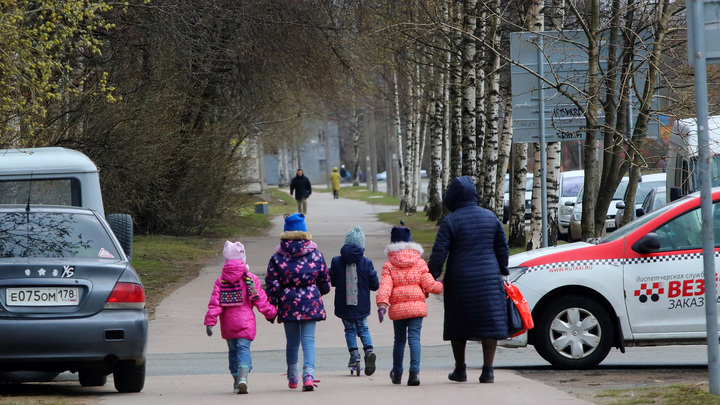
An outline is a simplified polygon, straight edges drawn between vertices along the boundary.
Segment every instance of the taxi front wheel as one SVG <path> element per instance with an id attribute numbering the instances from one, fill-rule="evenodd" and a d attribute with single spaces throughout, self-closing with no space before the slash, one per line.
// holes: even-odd
<path id="1" fill-rule="evenodd" d="M 538 353 L 555 367 L 563 369 L 587 369 L 596 367 L 608 354 L 612 343 L 614 332 L 611 317 L 606 309 L 594 300 L 584 297 L 573 295 L 568 295 L 556 299 L 543 310 L 537 320 L 535 327 L 535 347 Z"/>

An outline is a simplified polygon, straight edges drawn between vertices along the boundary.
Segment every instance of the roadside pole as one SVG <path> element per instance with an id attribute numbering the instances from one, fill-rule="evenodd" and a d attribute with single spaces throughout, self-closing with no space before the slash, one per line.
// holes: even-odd
<path id="1" fill-rule="evenodd" d="M 547 157 L 546 155 L 545 122 L 545 111 L 544 84 L 542 78 L 544 78 L 544 65 L 543 38 L 542 34 L 538 32 L 537 42 L 538 50 L 537 48 L 538 71 L 539 76 L 538 81 L 539 123 L 540 148 L 541 166 L 540 170 L 541 180 L 541 192 L 542 238 L 541 247 L 548 247 L 547 207 L 547 187 L 546 164 Z"/>
<path id="2" fill-rule="evenodd" d="M 706 25 L 713 27 L 705 20 L 713 18 L 711 13 L 705 14 L 705 0 L 687 0 L 686 7 L 688 11 L 689 53 L 689 62 L 694 65 L 696 96 L 696 103 L 699 161 L 699 181 L 701 197 L 701 210 L 703 249 L 704 279 L 705 287 L 707 342 L 709 380 L 709 391 L 714 394 L 720 394 L 720 370 L 717 309 L 717 302 L 712 204 L 711 178 L 709 169 L 712 156 L 709 145 L 708 124 L 707 61 L 705 29 Z M 707 0 L 716 12 L 720 3 L 716 0 Z M 710 63 L 720 61 L 715 58 Z"/>

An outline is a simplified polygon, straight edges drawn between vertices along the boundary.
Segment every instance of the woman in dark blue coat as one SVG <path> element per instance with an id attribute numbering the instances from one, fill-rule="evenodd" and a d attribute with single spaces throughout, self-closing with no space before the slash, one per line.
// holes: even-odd
<path id="1" fill-rule="evenodd" d="M 442 201 L 451 212 L 444 218 L 439 228 L 428 265 L 431 273 L 436 279 L 440 276 L 447 258 L 444 280 L 444 303 L 445 309 L 443 339 L 451 341 L 455 363 L 455 370 L 449 374 L 449 379 L 455 381 L 466 381 L 465 348 L 468 340 L 480 340 L 483 348 L 483 367 L 480 383 L 490 383 L 494 381 L 492 366 L 498 339 L 505 339 L 508 335 L 506 296 L 502 276 L 508 274 L 509 249 L 503 227 L 494 213 L 479 206 L 475 185 L 470 177 L 464 176 L 452 180 Z"/>

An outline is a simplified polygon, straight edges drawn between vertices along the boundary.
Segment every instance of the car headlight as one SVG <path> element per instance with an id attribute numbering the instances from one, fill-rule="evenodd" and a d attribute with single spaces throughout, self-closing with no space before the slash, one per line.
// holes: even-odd
<path id="1" fill-rule="evenodd" d="M 511 267 L 513 268 L 509 268 L 509 281 L 512 283 L 516 281 L 527 271 L 528 267 Z"/>
<path id="2" fill-rule="evenodd" d="M 573 212 L 573 220 L 576 221 L 580 221 L 582 217 L 582 212 L 581 210 L 577 210 Z"/>

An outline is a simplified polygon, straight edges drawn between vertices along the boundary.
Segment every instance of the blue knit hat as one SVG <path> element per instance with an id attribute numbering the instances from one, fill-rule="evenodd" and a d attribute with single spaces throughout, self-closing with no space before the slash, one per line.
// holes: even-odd
<path id="1" fill-rule="evenodd" d="M 305 215 L 298 213 L 285 217 L 284 231 L 300 231 L 307 232 L 305 221 Z"/>
<path id="2" fill-rule="evenodd" d="M 391 231 L 391 243 L 412 242 L 411 236 L 411 232 L 409 228 L 401 227 L 393 227 Z"/>
<path id="3" fill-rule="evenodd" d="M 361 227 L 356 225 L 354 228 L 347 233 L 344 244 L 354 244 L 364 248 L 365 242 L 365 237 Z"/>

